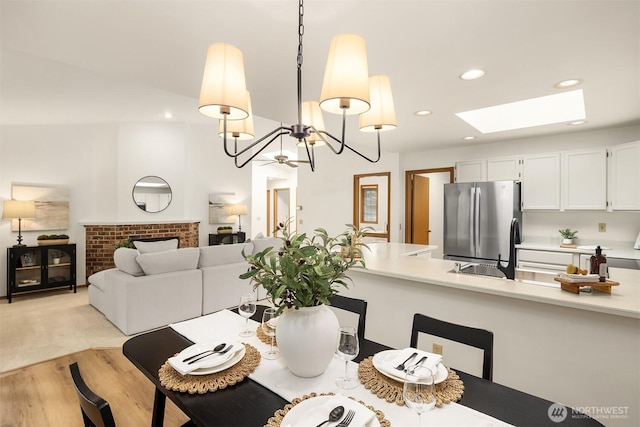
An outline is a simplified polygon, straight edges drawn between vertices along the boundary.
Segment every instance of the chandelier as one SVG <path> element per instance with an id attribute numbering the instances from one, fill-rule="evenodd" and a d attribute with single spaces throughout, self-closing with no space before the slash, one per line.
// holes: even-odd
<path id="1" fill-rule="evenodd" d="M 320 101 L 302 101 L 302 81 L 304 18 L 304 1 L 299 0 L 299 10 L 297 68 L 297 123 L 290 126 L 280 126 L 243 148 L 239 148 L 238 140 L 252 140 L 255 136 L 250 99 L 250 95 L 246 88 L 243 54 L 237 47 L 224 43 L 213 44 L 208 48 L 199 101 L 199 111 L 207 116 L 220 119 L 218 133 L 223 140 L 225 155 L 234 158 L 235 167 L 242 168 L 282 135 L 287 135 L 297 140 L 297 145 L 304 148 L 308 160 L 298 161 L 310 164 L 311 170 L 315 171 L 315 158 L 314 147 L 324 145 L 338 155 L 344 152 L 345 148 L 374 164 L 380 159 L 380 132 L 396 128 L 396 120 L 389 78 L 383 75 L 369 76 L 368 70 L 365 39 L 355 34 L 345 34 L 334 37 L 331 42 L 321 93 Z M 377 133 L 377 157 L 371 159 L 345 142 L 346 116 L 359 114 L 359 131 Z M 325 130 L 324 123 L 321 110 L 342 115 L 342 130 L 340 139 Z M 249 157 L 242 162 L 238 158 L 251 150 Z M 233 148 L 228 147 L 232 138 Z"/>

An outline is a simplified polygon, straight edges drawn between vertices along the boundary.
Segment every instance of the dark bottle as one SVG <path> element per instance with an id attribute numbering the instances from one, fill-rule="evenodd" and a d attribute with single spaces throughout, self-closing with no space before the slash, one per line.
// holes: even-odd
<path id="1" fill-rule="evenodd" d="M 607 273 L 607 262 L 606 257 L 602 254 L 602 250 L 600 246 L 597 246 L 595 255 L 591 256 L 590 261 L 590 274 L 599 274 L 599 282 L 605 282 Z"/>

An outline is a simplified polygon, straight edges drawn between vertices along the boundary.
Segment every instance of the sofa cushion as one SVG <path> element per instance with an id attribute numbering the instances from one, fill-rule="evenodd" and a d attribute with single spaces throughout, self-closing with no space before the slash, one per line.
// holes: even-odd
<path id="1" fill-rule="evenodd" d="M 145 274 L 141 267 L 138 263 L 136 259 L 140 254 L 138 250 L 129 248 L 122 247 L 115 250 L 114 255 L 114 262 L 117 268 L 122 271 L 131 275 L 136 276 L 141 276 Z"/>
<path id="2" fill-rule="evenodd" d="M 104 278 L 106 270 L 102 270 L 102 271 L 97 272 L 89 276 L 87 279 L 88 284 L 95 286 L 102 290 L 104 289 L 105 278 Z"/>
<path id="3" fill-rule="evenodd" d="M 198 265 L 199 253 L 198 248 L 182 248 L 160 252 L 144 253 L 138 255 L 136 259 L 142 268 L 145 275 L 149 275 L 166 273 L 187 270 L 196 269 Z"/>
<path id="4" fill-rule="evenodd" d="M 178 239 L 168 239 L 170 240 L 155 241 L 151 242 L 139 241 L 134 241 L 134 245 L 141 254 L 159 252 L 170 250 L 174 250 L 178 248 Z"/>
<path id="5" fill-rule="evenodd" d="M 243 248 L 247 255 L 251 254 L 252 248 L 250 244 L 233 244 L 229 245 L 217 245 L 202 247 L 199 248 L 200 252 L 200 257 L 198 263 L 198 268 L 202 268 L 226 264 L 239 263 L 245 261 L 242 252 Z"/>
<path id="6" fill-rule="evenodd" d="M 274 251 L 279 250 L 282 246 L 282 240 L 278 238 L 273 237 L 269 238 L 256 239 L 252 240 L 253 245 L 253 249 L 252 254 L 254 255 L 265 250 L 266 248 L 272 247 Z"/>

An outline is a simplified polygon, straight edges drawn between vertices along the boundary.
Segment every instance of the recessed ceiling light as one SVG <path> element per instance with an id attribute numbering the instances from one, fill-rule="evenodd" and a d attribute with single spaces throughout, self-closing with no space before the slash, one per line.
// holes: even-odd
<path id="1" fill-rule="evenodd" d="M 579 85 L 582 81 L 578 79 L 569 79 L 560 82 L 554 85 L 555 88 L 562 89 L 571 87 Z"/>
<path id="2" fill-rule="evenodd" d="M 467 140 L 473 140 L 477 138 L 474 136 L 466 136 L 462 139 Z"/>
<path id="3" fill-rule="evenodd" d="M 584 104 L 583 92 L 581 89 L 572 91 L 494 106 L 455 114 L 483 134 L 551 124 L 584 120 L 586 116 Z"/>
<path id="4" fill-rule="evenodd" d="M 472 80 L 480 78 L 484 76 L 485 75 L 485 71 L 478 69 L 472 69 L 460 75 L 459 77 L 464 80 Z"/>
<path id="5" fill-rule="evenodd" d="M 574 121 L 567 124 L 571 126 L 577 125 L 581 125 L 586 123 L 588 121 L 584 120 L 577 120 L 579 121 Z"/>
<path id="6" fill-rule="evenodd" d="M 432 114 L 432 111 L 428 110 L 420 110 L 413 113 L 417 116 L 426 116 Z"/>
<path id="7" fill-rule="evenodd" d="M 173 118 L 173 114 L 170 112 L 165 112 L 164 114 L 164 118 L 166 119 L 170 119 Z"/>

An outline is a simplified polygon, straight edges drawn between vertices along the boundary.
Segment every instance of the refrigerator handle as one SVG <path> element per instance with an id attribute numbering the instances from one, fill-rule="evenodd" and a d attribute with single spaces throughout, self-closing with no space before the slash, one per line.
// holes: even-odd
<path id="1" fill-rule="evenodd" d="M 474 241 L 475 239 L 474 248 L 475 256 L 478 256 L 478 247 L 480 243 L 481 236 L 480 235 L 480 213 L 481 193 L 481 189 L 477 186 L 475 190 L 474 205 Z"/>
<path id="2" fill-rule="evenodd" d="M 475 233 L 476 228 L 474 220 L 475 218 L 475 211 L 476 187 L 472 186 L 470 189 L 470 199 L 469 222 L 469 237 L 470 235 L 469 241 L 470 245 L 469 249 L 472 257 L 475 257 L 476 253 L 475 251 L 476 243 L 476 231 Z"/>

